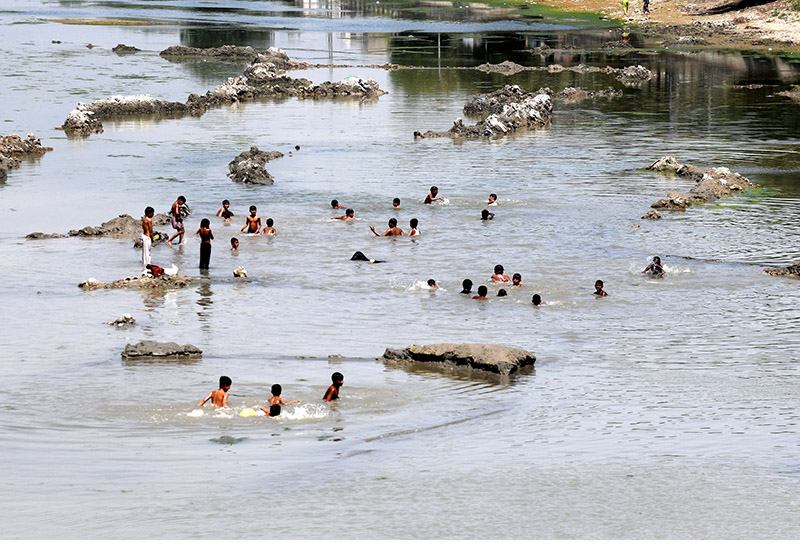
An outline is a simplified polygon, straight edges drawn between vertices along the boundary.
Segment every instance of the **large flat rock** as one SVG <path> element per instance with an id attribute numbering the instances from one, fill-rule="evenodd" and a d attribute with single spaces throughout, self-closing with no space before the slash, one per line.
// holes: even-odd
<path id="1" fill-rule="evenodd" d="M 142 341 L 136 344 L 127 344 L 121 355 L 123 359 L 144 358 L 189 358 L 200 357 L 202 354 L 202 350 L 190 344 L 180 345 L 174 342 Z"/>
<path id="2" fill-rule="evenodd" d="M 534 355 L 522 349 L 493 344 L 458 344 L 444 343 L 428 345 L 411 345 L 403 349 L 396 349 L 388 348 L 380 359 L 385 363 L 420 365 L 424 368 L 430 368 L 446 370 L 464 369 L 481 371 L 504 376 L 509 376 L 516 373 L 525 367 L 533 367 L 536 359 Z"/>

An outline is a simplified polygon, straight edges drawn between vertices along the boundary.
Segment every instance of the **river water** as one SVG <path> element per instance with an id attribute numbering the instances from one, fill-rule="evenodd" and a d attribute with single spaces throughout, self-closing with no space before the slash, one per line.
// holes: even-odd
<path id="1" fill-rule="evenodd" d="M 613 34 L 594 18 L 419 3 L 300 4 L 263 2 L 153 3 L 2 1 L 0 134 L 33 132 L 55 150 L 12 171 L 0 190 L 0 300 L 4 309 L 0 339 L 3 537 L 20 538 L 798 538 L 800 294 L 797 281 L 764 276 L 763 265 L 787 265 L 800 259 L 800 107 L 775 94 L 800 81 L 797 58 L 738 52 L 685 54 L 666 50 L 613 55 L 596 48 Z M 414 65 L 416 69 L 325 68 L 292 73 L 317 82 L 355 75 L 375 78 L 388 93 L 377 100 L 274 100 L 217 108 L 199 117 L 106 121 L 104 134 L 69 139 L 57 128 L 77 102 L 139 92 L 181 102 L 241 73 L 243 64 L 166 61 L 157 54 L 169 45 L 214 46 L 228 44 L 283 47 L 292 58 L 317 63 Z M 154 247 L 153 262 L 197 276 L 199 219 L 210 216 L 215 238 L 210 272 L 199 285 L 164 294 L 118 291 L 82 292 L 76 284 L 89 277 L 109 281 L 138 272 L 138 252 L 124 239 L 24 240 L 31 231 L 64 232 L 152 206 L 163 212 L 180 193 L 193 209 L 185 247 Z M 447 130 L 468 98 L 511 82 L 526 88 L 621 87 L 624 97 L 557 105 L 550 128 L 494 141 L 413 140 L 413 130 Z M 385 348 L 436 342 L 482 342 L 515 345 L 537 354 L 536 371 L 508 381 L 485 382 L 386 367 L 375 360 Z M 649 222 L 639 219 L 652 202 L 687 182 L 641 169 L 666 153 L 700 166 L 728 166 L 762 186 L 744 195 Z M 508 59 L 524 64 L 646 65 L 658 76 L 640 88 L 624 88 L 608 74 L 526 72 L 510 78 L 461 68 Z M 124 344 L 145 339 L 195 344 L 205 350 L 202 359 L 186 363 L 126 363 L 119 357 Z M 227 179 L 227 162 L 251 145 L 287 154 L 267 165 L 276 185 L 247 188 Z M 238 256 L 227 250 L 251 204 L 276 222 L 275 239 L 242 237 Z M 272 383 L 282 383 L 285 398 L 302 400 L 275 419 L 235 417 L 240 409 L 265 404 Z M 195 409 L 222 373 L 233 377 L 229 410 Z M 500 300 L 488 278 L 497 263 L 522 274 L 524 285 Z M 418 217 L 422 236 L 394 240 L 374 238 L 367 227 L 383 228 L 393 215 L 404 229 Z M 47 19 L 130 19 L 166 23 L 133 26 L 61 24 Z M 334 370 L 346 376 L 340 401 L 328 407 L 320 399 Z M 459 295 L 462 278 L 490 286 L 490 301 L 480 302 Z M 330 222 L 332 197 L 357 210 L 355 223 Z M 656 253 L 666 262 L 666 277 L 648 280 L 639 273 Z M 525 51 L 541 44 L 589 48 L 544 56 Z M 490 192 L 500 197 L 493 222 L 478 220 Z M 138 325 L 128 330 L 103 325 L 123 313 L 133 313 Z M 231 225 L 212 217 L 226 197 L 236 215 Z M 421 201 L 434 183 L 447 203 L 426 207 Z M 371 265 L 347 260 L 356 249 L 386 263 Z M 120 42 L 144 51 L 120 57 L 109 50 Z M 603 278 L 609 298 L 592 297 L 594 280 Z M 245 266 L 250 281 L 232 281 L 231 270 Z M 531 294 L 539 292 L 549 305 L 532 308 Z M 440 291 L 423 288 L 427 278 L 436 278 Z"/>

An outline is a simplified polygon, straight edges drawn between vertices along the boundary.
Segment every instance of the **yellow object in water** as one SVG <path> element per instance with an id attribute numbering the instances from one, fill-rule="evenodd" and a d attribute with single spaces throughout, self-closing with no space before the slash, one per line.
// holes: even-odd
<path id="1" fill-rule="evenodd" d="M 250 408 L 244 408 L 238 415 L 241 417 L 253 417 L 257 416 L 257 412 L 254 409 Z"/>

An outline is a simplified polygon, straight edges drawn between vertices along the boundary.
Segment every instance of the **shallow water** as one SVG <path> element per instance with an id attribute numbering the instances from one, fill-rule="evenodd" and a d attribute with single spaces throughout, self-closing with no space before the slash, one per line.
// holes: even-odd
<path id="1" fill-rule="evenodd" d="M 0 134 L 34 132 L 55 151 L 12 172 L 0 189 L 0 260 L 3 272 L 2 397 L 4 535 L 8 538 L 201 538 L 217 534 L 242 538 L 797 538 L 799 296 L 796 281 L 762 275 L 762 267 L 798 261 L 800 107 L 774 94 L 800 80 L 795 60 L 751 54 L 635 52 L 622 57 L 601 52 L 533 55 L 522 50 L 544 43 L 596 47 L 609 32 L 554 18 L 527 21 L 443 9 L 436 17 L 413 5 L 382 13 L 377 7 L 224 2 L 199 11 L 183 4 L 2 3 Z M 355 75 L 374 77 L 390 93 L 372 102 L 340 100 L 267 101 L 219 108 L 197 117 L 106 122 L 105 133 L 75 140 L 55 129 L 78 102 L 137 92 L 178 101 L 241 73 L 243 65 L 205 62 L 171 63 L 157 52 L 177 44 L 209 46 L 231 43 L 284 48 L 293 59 L 348 64 L 398 63 L 423 67 L 392 72 L 369 68 L 317 69 L 291 74 L 319 81 Z M 455 68 L 508 59 L 525 64 L 647 65 L 659 78 L 619 99 L 556 105 L 555 123 L 543 130 L 489 142 L 413 141 L 413 130 L 446 130 L 470 96 L 513 82 L 527 89 L 622 86 L 608 75 L 526 72 L 510 78 Z M 24 241 L 30 231 L 64 232 L 153 206 L 163 212 L 182 193 L 194 211 L 187 224 L 190 232 L 208 215 L 215 235 L 210 274 L 198 285 L 171 293 L 82 292 L 75 285 L 90 276 L 109 281 L 138 272 L 139 252 L 123 239 Z M 385 367 L 374 360 L 387 346 L 442 342 L 504 342 L 536 353 L 537 370 L 507 382 L 489 383 Z M 639 219 L 652 202 L 686 182 L 640 169 L 666 153 L 693 164 L 728 166 L 763 186 L 745 195 L 649 222 Z M 228 161 L 252 144 L 288 154 L 266 166 L 277 182 L 271 187 L 241 187 L 225 177 Z M 126 343 L 144 339 L 192 343 L 204 349 L 203 359 L 185 363 L 125 363 L 118 355 Z M 251 203 L 279 229 L 275 239 L 244 237 L 238 256 L 227 250 Z M 184 248 L 156 246 L 152 260 L 197 276 L 198 239 L 191 233 Z M 271 383 L 282 383 L 285 398 L 303 400 L 276 419 L 235 417 L 240 410 L 265 404 Z M 153 18 L 174 23 L 161 26 L 86 26 L 43 22 L 42 18 Z M 376 239 L 367 226 L 382 228 L 393 215 L 404 229 L 415 216 L 423 234 L 414 240 Z M 495 263 L 522 274 L 524 285 L 498 300 L 488 279 Z M 233 377 L 229 410 L 195 408 L 222 374 Z M 463 277 L 490 286 L 490 301 L 482 303 L 458 295 Z M 340 402 L 328 407 L 320 399 L 334 370 L 346 375 Z M 352 224 L 328 221 L 332 197 L 357 211 Z M 668 268 L 663 280 L 638 274 L 656 253 Z M 477 219 L 490 191 L 500 195 L 491 223 Z M 421 201 L 434 183 L 449 204 L 425 207 Z M 232 225 L 212 217 L 224 197 L 232 201 Z M 138 319 L 131 330 L 103 326 L 124 312 Z M 119 42 L 137 46 L 142 52 L 120 57 L 109 50 Z M 600 277 L 611 296 L 598 301 L 590 293 Z M 356 249 L 386 264 L 349 262 Z M 231 270 L 245 266 L 249 282 L 232 281 Z M 536 309 L 528 301 L 537 292 L 550 304 Z M 442 290 L 419 288 L 434 277 Z"/>

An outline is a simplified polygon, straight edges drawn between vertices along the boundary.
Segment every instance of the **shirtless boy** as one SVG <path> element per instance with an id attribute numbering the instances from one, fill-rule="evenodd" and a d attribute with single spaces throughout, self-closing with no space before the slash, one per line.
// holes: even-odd
<path id="1" fill-rule="evenodd" d="M 259 234 L 261 227 L 261 218 L 257 214 L 257 207 L 253 205 L 249 207 L 250 216 L 245 217 L 246 223 L 239 232 L 244 232 L 246 228 L 248 234 Z"/>
<path id="2" fill-rule="evenodd" d="M 342 209 L 346 207 L 340 205 L 338 200 L 334 199 L 331 202 L 331 208 L 334 209 Z"/>
<path id="3" fill-rule="evenodd" d="M 478 300 L 487 300 L 488 288 L 484 285 L 480 285 L 482 286 L 479 286 L 477 291 L 477 295 L 472 297 L 473 299 Z"/>
<path id="4" fill-rule="evenodd" d="M 154 215 L 154 209 L 148 206 L 145 210 L 145 214 L 142 218 L 142 263 L 145 267 L 151 263 L 151 251 L 153 240 L 153 228 L 152 219 Z"/>
<path id="5" fill-rule="evenodd" d="M 420 232 L 418 228 L 418 219 L 413 217 L 410 221 L 410 229 L 408 235 L 409 236 L 416 236 L 420 234 Z"/>
<path id="6" fill-rule="evenodd" d="M 263 229 L 262 234 L 269 236 L 275 236 L 276 234 L 276 230 L 273 226 L 274 222 L 272 218 L 268 218 L 266 221 L 266 227 Z"/>
<path id="7" fill-rule="evenodd" d="M 183 238 L 185 231 L 183 220 L 184 219 L 182 210 L 182 206 L 187 202 L 184 196 L 179 196 L 173 204 L 172 204 L 170 213 L 172 226 L 177 232 L 166 241 L 171 245 L 174 238 L 179 237 L 179 245 L 183 244 Z"/>
<path id="8" fill-rule="evenodd" d="M 352 208 L 348 208 L 344 216 L 340 216 L 332 217 L 329 219 L 333 219 L 345 221 L 349 221 L 354 220 L 354 211 Z"/>
<path id="9" fill-rule="evenodd" d="M 434 201 L 444 201 L 444 198 L 438 196 L 438 187 L 432 186 L 430 189 L 430 192 L 426 197 L 424 201 L 425 204 L 430 204 Z"/>
<path id="10" fill-rule="evenodd" d="M 231 221 L 231 218 L 235 215 L 229 210 L 230 204 L 229 200 L 226 199 L 222 201 L 222 207 L 218 211 L 216 215 L 223 218 L 227 222 Z"/>
<path id="11" fill-rule="evenodd" d="M 338 372 L 334 372 L 331 377 L 332 384 L 326 391 L 323 397 L 324 402 L 329 402 L 335 400 L 339 398 L 339 392 L 340 388 L 343 384 L 343 375 Z"/>
<path id="12" fill-rule="evenodd" d="M 209 400 L 211 400 L 215 407 L 223 407 L 227 406 L 228 392 L 232 384 L 232 379 L 226 376 L 221 376 L 219 380 L 219 389 L 211 392 L 198 404 L 199 407 L 204 405 Z"/>
<path id="13" fill-rule="evenodd" d="M 494 273 L 491 278 L 492 281 L 504 283 L 510 281 L 509 276 L 504 274 L 504 267 L 498 264 L 494 268 Z"/>
<path id="14" fill-rule="evenodd" d="M 298 403 L 301 401 L 298 399 L 287 403 L 280 396 L 282 392 L 282 386 L 279 384 L 273 384 L 271 388 L 271 392 L 273 396 L 268 401 L 269 405 L 288 405 Z"/>
<path id="15" fill-rule="evenodd" d="M 380 234 L 375 230 L 374 226 L 370 226 L 370 228 L 375 235 L 384 237 L 387 236 L 403 236 L 403 231 L 397 225 L 397 218 L 391 218 L 388 222 L 389 229 L 382 234 Z"/>
<path id="16" fill-rule="evenodd" d="M 497 194 L 493 193 L 489 195 L 487 204 L 485 205 L 489 206 L 493 205 L 497 205 Z"/>
<path id="17" fill-rule="evenodd" d="M 491 220 L 494 218 L 495 214 L 488 211 L 488 210 L 484 209 L 481 213 L 481 220 L 486 221 Z"/>
<path id="18" fill-rule="evenodd" d="M 595 283 L 595 291 L 593 294 L 599 297 L 604 297 L 608 295 L 607 292 L 605 292 L 603 288 L 604 284 L 602 280 L 597 280 Z"/>

